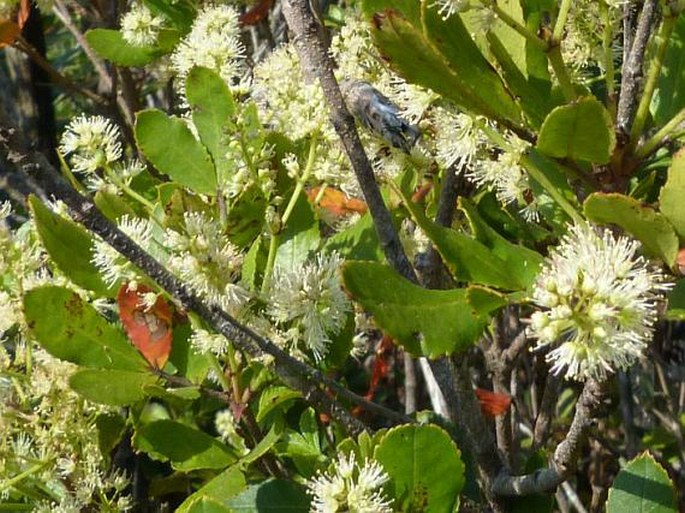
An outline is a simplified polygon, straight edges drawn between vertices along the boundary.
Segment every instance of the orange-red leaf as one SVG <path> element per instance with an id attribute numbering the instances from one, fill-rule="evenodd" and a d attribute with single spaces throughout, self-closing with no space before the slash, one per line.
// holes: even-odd
<path id="1" fill-rule="evenodd" d="M 483 413 L 488 416 L 493 417 L 503 414 L 508 410 L 511 404 L 511 397 L 506 394 L 492 392 L 488 390 L 476 387 L 475 392 L 479 400 L 480 406 Z"/>
<path id="2" fill-rule="evenodd" d="M 17 23 L 20 28 L 23 28 L 30 15 L 31 7 L 31 0 L 21 0 L 20 7 L 17 16 Z"/>
<path id="3" fill-rule="evenodd" d="M 679 272 L 683 275 L 685 275 L 685 248 L 683 248 L 679 250 L 676 261 L 678 266 Z"/>
<path id="4" fill-rule="evenodd" d="M 126 282 L 119 290 L 117 297 L 120 318 L 129 337 L 133 344 L 153 367 L 160 369 L 165 365 L 171 352 L 172 332 L 172 313 L 168 303 L 159 295 L 154 305 L 147 309 L 143 304 L 143 295 L 152 292 L 150 288 L 139 284 L 135 290 L 130 290 Z"/>
<path id="5" fill-rule="evenodd" d="M 318 202 L 318 207 L 331 213 L 335 217 L 341 217 L 355 212 L 363 215 L 367 210 L 367 206 L 365 202 L 355 198 L 351 198 L 341 191 L 331 187 L 326 187 Z M 314 203 L 319 196 L 321 189 L 320 187 L 315 187 L 307 191 L 307 195 L 310 202 Z"/>
<path id="6" fill-rule="evenodd" d="M 273 0 L 262 0 L 252 8 L 239 17 L 240 22 L 244 25 L 254 25 L 266 18 L 271 7 L 273 3 Z"/>
<path id="7" fill-rule="evenodd" d="M 21 28 L 15 22 L 5 20 L 0 22 L 0 48 L 7 46 L 12 45 L 21 32 Z"/>

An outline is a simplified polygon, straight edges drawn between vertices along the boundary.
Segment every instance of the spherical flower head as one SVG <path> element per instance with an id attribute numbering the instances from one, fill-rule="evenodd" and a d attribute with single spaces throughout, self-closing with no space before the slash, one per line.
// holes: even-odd
<path id="1" fill-rule="evenodd" d="M 134 3 L 129 11 L 124 14 L 121 19 L 121 31 L 123 39 L 130 44 L 137 47 L 147 47 L 155 45 L 160 31 L 164 24 L 164 18 L 154 15 L 143 3 Z"/>
<path id="2" fill-rule="evenodd" d="M 210 5 L 202 9 L 195 20 L 189 33 L 176 48 L 171 57 L 173 67 L 179 75 L 183 82 L 189 71 L 195 66 L 203 66 L 218 72 L 223 79 L 229 86 L 233 85 L 243 69 L 243 60 L 245 56 L 245 49 L 240 40 L 239 14 L 235 8 L 227 5 Z"/>
<path id="3" fill-rule="evenodd" d="M 89 116 L 81 115 L 70 122 L 61 138 L 60 151 L 64 156 L 69 156 L 75 171 L 87 173 L 93 173 L 104 166 L 112 164 L 122 157 L 122 149 L 120 141 L 120 132 L 117 126 L 102 116 Z"/>
<path id="4" fill-rule="evenodd" d="M 310 350 L 317 361 L 324 357 L 331 341 L 330 334 L 338 334 L 345 324 L 347 313 L 351 311 L 350 302 L 341 287 L 338 271 L 342 259 L 336 254 L 326 256 L 319 254 L 314 262 L 307 263 L 303 267 L 289 270 L 277 269 L 274 282 L 269 294 L 267 313 L 278 325 L 291 324 L 300 334 L 306 348 Z"/>
<path id="5" fill-rule="evenodd" d="M 307 483 L 308 492 L 313 498 L 310 511 L 314 513 L 330 513 L 343 512 L 366 513 L 392 513 L 391 501 L 387 499 L 380 488 L 384 484 L 390 479 L 378 462 L 366 460 L 362 466 L 355 461 L 354 451 L 347 456 L 343 454 L 338 454 L 338 460 L 333 471 L 318 474 Z"/>
<path id="6" fill-rule="evenodd" d="M 566 379 L 583 380 L 590 378 L 602 380 L 619 369 L 626 369 L 642 355 L 653 332 L 653 326 L 657 318 L 657 306 L 664 293 L 672 285 L 665 282 L 663 274 L 638 255 L 640 243 L 625 236 L 614 237 L 609 229 L 598 230 L 585 222 L 572 227 L 561 243 L 549 256 L 538 277 L 533 294 L 534 303 L 542 309 L 532 314 L 529 334 L 538 339 L 537 347 L 551 346 L 552 350 L 547 355 L 547 360 L 553 363 L 551 371 L 557 374 L 564 372 Z"/>

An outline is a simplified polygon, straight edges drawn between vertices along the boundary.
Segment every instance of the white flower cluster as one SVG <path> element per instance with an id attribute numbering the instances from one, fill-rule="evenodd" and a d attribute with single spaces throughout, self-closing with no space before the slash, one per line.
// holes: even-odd
<path id="1" fill-rule="evenodd" d="M 186 212 L 184 216 L 185 230 L 182 232 L 174 230 L 166 230 L 166 245 L 172 254 L 166 263 L 174 273 L 202 295 L 232 314 L 237 314 L 249 298 L 248 292 L 236 283 L 240 275 L 243 261 L 243 256 L 238 248 L 229 241 L 223 233 L 218 221 L 200 212 Z"/>
<path id="2" fill-rule="evenodd" d="M 122 155 L 122 150 L 119 128 L 110 121 L 102 116 L 90 116 L 81 115 L 73 120 L 68 124 L 62 137 L 59 149 L 63 155 L 69 156 L 75 171 L 87 173 L 94 173 L 105 166 L 111 165 L 120 159 Z"/>
<path id="3" fill-rule="evenodd" d="M 650 267 L 643 257 L 637 255 L 640 243 L 623 236 L 616 238 L 608 229 L 598 230 L 587 224 L 577 224 L 571 228 L 560 244 L 550 255 L 535 284 L 533 299 L 537 306 L 544 309 L 533 313 L 529 334 L 538 340 L 538 347 L 552 346 L 552 350 L 547 355 L 547 360 L 553 362 L 552 373 L 562 373 L 567 378 L 579 380 L 590 378 L 601 380 L 617 370 L 627 368 L 641 356 L 651 337 L 657 316 L 657 305 L 664 291 L 670 288 L 661 272 Z"/>
<path id="4" fill-rule="evenodd" d="M 188 35 L 179 43 L 171 57 L 172 66 L 180 77 L 182 84 L 189 71 L 195 66 L 201 66 L 209 68 L 217 72 L 229 86 L 233 86 L 244 70 L 245 49 L 240 39 L 239 14 L 234 7 L 226 5 L 213 5 L 209 4 L 202 9 L 196 18 Z"/>
<path id="5" fill-rule="evenodd" d="M 378 462 L 366 460 L 362 466 L 355 461 L 354 451 L 347 456 L 341 453 L 332 472 L 320 473 L 307 483 L 308 492 L 313 498 L 310 511 L 314 513 L 341 513 L 345 512 L 364 513 L 392 513 L 391 501 L 378 489 L 390 479 Z"/>
<path id="6" fill-rule="evenodd" d="M 276 129 L 284 132 L 294 141 L 325 130 L 329 131 L 328 112 L 323 93 L 319 83 L 306 82 L 300 69 L 299 60 L 294 49 L 286 45 L 275 50 L 263 61 L 255 67 L 253 87 L 255 96 L 261 108 L 260 117 L 264 122 Z"/>
<path id="7" fill-rule="evenodd" d="M 123 39 L 131 45 L 139 47 L 147 47 L 155 45 L 160 31 L 163 27 L 164 23 L 164 18 L 154 15 L 143 3 L 134 3 L 131 7 L 129 11 L 124 14 L 121 19 L 121 31 Z"/>
<path id="8" fill-rule="evenodd" d="M 98 445 L 96 418 L 100 414 L 116 414 L 110 408 L 89 403 L 75 393 L 69 386 L 69 378 L 76 366 L 52 357 L 43 350 L 35 349 L 29 352 L 24 344 L 19 344 L 10 356 L 0 344 L 0 502 L 17 502 L 13 498 L 19 489 L 37 512 L 74 511 L 128 511 L 132 505 L 131 498 L 123 493 L 130 483 L 121 472 L 112 472 Z M 29 379 L 13 379 L 9 387 L 2 386 L 6 375 L 22 376 L 28 358 L 32 358 L 32 371 Z"/>
<path id="9" fill-rule="evenodd" d="M 336 253 L 328 257 L 319 254 L 314 261 L 296 269 L 276 269 L 274 282 L 269 292 L 267 313 L 278 326 L 289 325 L 292 338 L 301 339 L 317 361 L 322 359 L 326 354 L 331 341 L 330 335 L 338 334 L 344 325 L 348 314 L 351 310 L 350 302 L 341 287 L 338 269 L 342 261 Z"/>

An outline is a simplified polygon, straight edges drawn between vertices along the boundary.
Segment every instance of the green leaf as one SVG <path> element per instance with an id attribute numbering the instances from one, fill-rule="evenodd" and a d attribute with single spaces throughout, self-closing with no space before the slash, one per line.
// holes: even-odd
<path id="1" fill-rule="evenodd" d="M 300 194 L 284 230 L 280 235 L 280 244 L 277 251 L 275 262 L 275 268 L 280 268 L 286 270 L 295 269 L 302 265 L 307 259 L 308 255 L 319 247 L 320 239 L 319 226 L 310 203 L 304 194 Z"/>
<path id="2" fill-rule="evenodd" d="M 490 313 L 507 303 L 503 297 L 488 289 L 473 287 L 467 289 L 427 290 L 412 283 L 403 278 L 388 266 L 372 262 L 352 261 L 343 265 L 343 280 L 346 290 L 368 311 L 373 314 L 377 324 L 414 356 L 427 356 L 433 358 L 465 349 L 479 339 L 490 320 Z M 476 309 L 474 302 L 482 305 L 483 309 Z"/>
<path id="3" fill-rule="evenodd" d="M 45 286 L 29 290 L 24 296 L 24 311 L 27 324 L 39 344 L 53 356 L 86 367 L 123 370 L 142 371 L 148 368 L 146 361 L 130 343 L 123 333 L 113 325 L 109 323 L 90 305 L 86 303 L 74 292 L 65 288 L 54 286 Z"/>
<path id="4" fill-rule="evenodd" d="M 537 143 L 537 149 L 542 153 L 552 157 L 579 160 L 600 164 L 608 163 L 616 143 L 611 118 L 609 114 L 601 103 L 593 97 L 584 97 L 571 104 L 555 108 L 546 118 L 541 128 Z"/>
<path id="5" fill-rule="evenodd" d="M 201 67 L 194 67 L 188 74 L 185 85 L 187 99 L 192 109 L 192 118 L 201 140 L 211 155 L 217 172 L 217 176 L 226 178 L 236 171 L 230 167 L 230 161 L 225 157 L 229 150 L 228 145 L 235 128 L 233 121 L 235 114 L 235 106 L 232 94 L 225 82 L 216 72 L 210 69 Z"/>
<path id="6" fill-rule="evenodd" d="M 85 398 L 95 403 L 116 406 L 123 406 L 132 404 L 146 398 L 144 387 L 157 383 L 158 378 L 150 373 L 136 372 L 108 369 L 84 369 L 76 372 L 69 378 L 70 387 Z"/>
<path id="7" fill-rule="evenodd" d="M 376 44 L 392 68 L 410 82 L 429 88 L 466 109 L 494 120 L 506 120 L 512 124 L 521 126 L 522 122 L 520 109 L 495 70 L 484 57 L 474 42 L 459 15 L 454 15 L 444 21 L 436 8 L 421 9 L 420 3 L 413 0 L 364 0 L 363 11 L 372 24 L 372 35 Z"/>
<path id="8" fill-rule="evenodd" d="M 324 253 L 338 252 L 344 259 L 353 260 L 369 260 L 380 261 L 384 258 L 380 246 L 371 215 L 367 213 L 351 226 L 339 232 L 327 239 L 322 249 Z"/>
<path id="9" fill-rule="evenodd" d="M 680 279 L 675 284 L 674 288 L 667 295 L 668 308 L 666 314 L 666 319 L 676 321 L 681 320 L 679 321 L 685 320 L 685 279 Z"/>
<path id="10" fill-rule="evenodd" d="M 227 219 L 226 232 L 229 239 L 232 243 L 241 248 L 248 246 L 257 238 L 264 228 L 265 218 L 265 214 L 268 202 L 260 188 L 254 185 L 243 191 L 234 201 L 229 208 Z"/>
<path id="11" fill-rule="evenodd" d="M 302 487 L 290 481 L 275 479 L 271 479 L 255 485 L 250 486 L 242 493 L 229 501 L 230 511 L 237 513 L 309 513 L 310 499 Z"/>
<path id="12" fill-rule="evenodd" d="M 606 506 L 606 513 L 674 513 L 678 511 L 677 505 L 676 490 L 667 473 L 655 460 L 649 453 L 645 452 L 632 460 L 620 471 L 610 489 Z"/>
<path id="13" fill-rule="evenodd" d="M 117 65 L 124 66 L 143 66 L 153 61 L 168 52 L 173 45 L 172 43 L 179 38 L 175 32 L 168 31 L 160 45 L 151 47 L 142 47 L 134 46 L 125 41 L 120 31 L 108 29 L 97 28 L 85 32 L 86 39 L 95 52 L 102 58 L 108 60 Z"/>
<path id="14" fill-rule="evenodd" d="M 588 219 L 598 224 L 614 224 L 622 228 L 642 242 L 645 250 L 648 254 L 661 258 L 668 266 L 672 266 L 676 260 L 679 244 L 678 238 L 673 228 L 666 218 L 650 207 L 641 203 L 634 199 L 617 193 L 594 193 L 587 198 L 584 204 L 584 210 Z"/>
<path id="15" fill-rule="evenodd" d="M 136 114 L 135 132 L 137 143 L 147 159 L 160 171 L 170 176 L 172 180 L 198 193 L 212 195 L 216 193 L 217 184 L 215 171 L 209 155 L 204 146 L 195 139 L 185 122 L 180 119 L 167 116 L 164 112 L 154 109 L 149 109 Z"/>
<path id="16" fill-rule="evenodd" d="M 685 241 L 685 201 L 682 200 L 685 198 L 685 150 L 682 149 L 673 155 L 672 163 L 668 170 L 668 177 L 666 183 L 661 190 L 659 199 L 660 211 L 669 221 L 682 241 Z"/>
<path id="17" fill-rule="evenodd" d="M 395 502 L 394 506 L 401 511 L 431 513 L 452 513 L 458 507 L 459 495 L 465 483 L 464 474 L 465 468 L 461 458 L 461 453 L 448 434 L 442 429 L 434 425 L 405 425 L 389 430 L 381 440 L 375 451 L 375 459 L 380 463 L 391 478 L 390 486 Z"/>
<path id="18" fill-rule="evenodd" d="M 439 225 L 428 219 L 416 204 L 407 199 L 405 206 L 410 212 L 414 220 L 422 229 L 433 243 L 450 271 L 457 280 L 497 287 L 508 290 L 517 290 L 526 288 L 534 279 L 537 267 L 542 258 L 538 256 L 537 262 L 532 260 L 534 252 L 512 244 L 497 235 L 491 229 L 485 230 L 485 224 L 477 216 L 473 208 L 469 208 L 474 220 L 478 221 L 478 232 L 489 243 L 487 245 L 478 240 L 467 235 Z"/>
<path id="19" fill-rule="evenodd" d="M 459 207 L 465 214 L 468 219 L 475 238 L 487 247 L 497 257 L 503 262 L 505 267 L 515 278 L 522 288 L 526 288 L 532 284 L 537 276 L 544 259 L 539 253 L 523 246 L 511 243 L 486 223 L 471 201 L 462 196 L 459 200 Z"/>
<path id="20" fill-rule="evenodd" d="M 187 498 L 179 507 L 175 513 L 192 513 L 211 512 L 215 511 L 223 513 L 231 513 L 232 510 L 227 505 L 228 500 L 235 496 L 246 488 L 246 482 L 244 474 L 239 466 L 235 465 L 222 472 L 211 480 L 201 488 Z"/>
<path id="21" fill-rule="evenodd" d="M 105 284 L 100 275 L 98 270 L 92 262 L 93 253 L 92 246 L 92 239 L 88 232 L 72 221 L 68 220 L 53 212 L 44 205 L 32 194 L 29 198 L 29 205 L 32 212 L 38 234 L 51 259 L 64 274 L 78 286 L 92 291 L 99 295 L 113 295 L 113 290 Z"/>
<path id="22" fill-rule="evenodd" d="M 269 451 L 278 441 L 283 433 L 284 429 L 284 421 L 282 419 L 274 423 L 273 423 L 269 431 L 249 453 L 240 459 L 241 464 L 248 464 L 256 461 Z"/>
<path id="23" fill-rule="evenodd" d="M 136 216 L 136 212 L 124 199 L 117 195 L 100 189 L 95 195 L 93 201 L 101 212 L 112 221 L 116 221 L 124 215 Z"/>
<path id="24" fill-rule="evenodd" d="M 261 423 L 271 412 L 285 404 L 290 404 L 295 400 L 302 397 L 301 393 L 284 386 L 269 386 L 263 390 L 259 397 L 256 420 Z"/>
<path id="25" fill-rule="evenodd" d="M 98 446 L 103 457 L 107 459 L 112 451 L 122 439 L 126 428 L 126 422 L 120 413 L 102 413 L 97 415 L 95 421 L 98 433 Z"/>
<path id="26" fill-rule="evenodd" d="M 672 33 L 669 38 L 669 44 L 664 59 L 652 107 L 655 124 L 658 126 L 666 124 L 672 117 L 685 107 L 685 90 L 682 89 L 685 82 L 685 13 L 681 13 Z"/>
<path id="27" fill-rule="evenodd" d="M 177 470 L 186 472 L 199 469 L 222 469 L 235 462 L 236 457 L 227 446 L 201 431 L 172 420 L 158 420 L 144 426 L 136 432 L 134 439 L 134 444 L 137 449 L 147 452 L 153 458 L 171 462 L 172 466 Z"/>

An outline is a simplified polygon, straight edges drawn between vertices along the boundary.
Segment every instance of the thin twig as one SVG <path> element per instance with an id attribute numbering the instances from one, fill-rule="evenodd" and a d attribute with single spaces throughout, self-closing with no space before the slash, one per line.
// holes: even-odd
<path id="1" fill-rule="evenodd" d="M 633 115 L 637 106 L 637 96 L 640 89 L 640 84 L 643 71 L 644 55 L 652 30 L 656 16 L 658 5 L 658 0 L 646 0 L 640 14 L 636 31 L 627 58 L 623 61 L 620 93 L 617 111 L 617 130 L 621 140 L 625 142 L 630 133 Z"/>
<path id="2" fill-rule="evenodd" d="M 535 420 L 533 446 L 536 449 L 542 447 L 547 439 L 552 420 L 554 417 L 558 398 L 562 380 L 551 372 L 547 377 L 538 414 Z"/>
<path id="3" fill-rule="evenodd" d="M 531 474 L 520 476 L 500 475 L 493 484 L 494 493 L 504 496 L 519 496 L 540 493 L 554 489 L 571 475 L 576 467 L 576 462 L 582 445 L 601 405 L 604 392 L 601 384 L 593 380 L 588 380 L 576 405 L 575 413 L 570 427 L 565 438 L 557 447 L 552 458 L 551 467 L 546 469 L 541 469 Z"/>
<path id="4" fill-rule="evenodd" d="M 334 398 L 328 395 L 329 390 L 335 396 L 361 406 L 366 410 L 389 419 L 394 422 L 412 422 L 408 417 L 369 401 L 355 394 L 309 365 L 292 357 L 273 343 L 237 321 L 223 310 L 202 300 L 185 285 L 123 233 L 97 210 L 92 202 L 74 190 L 59 174 L 41 153 L 25 151 L 19 142 L 16 131 L 0 123 L 0 157 L 4 157 L 16 167 L 9 172 L 26 180 L 35 172 L 40 178 L 41 188 L 48 191 L 67 205 L 73 218 L 107 242 L 154 280 L 186 309 L 194 311 L 241 350 L 254 356 L 269 354 L 274 358 L 274 370 L 285 383 L 303 393 L 304 398 L 318 408 L 329 413 L 351 433 L 358 433 L 367 428 Z"/>

